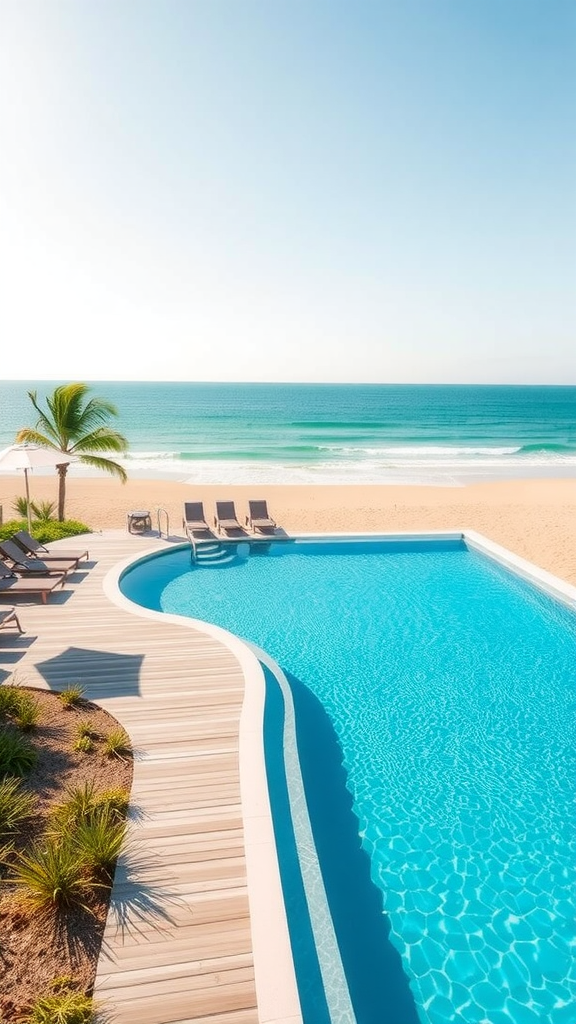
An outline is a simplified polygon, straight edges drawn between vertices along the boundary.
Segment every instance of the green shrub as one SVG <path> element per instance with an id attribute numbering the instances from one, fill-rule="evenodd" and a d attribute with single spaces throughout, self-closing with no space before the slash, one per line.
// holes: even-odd
<path id="1" fill-rule="evenodd" d="M 119 820 L 125 818 L 128 810 L 129 802 L 129 791 L 122 787 L 118 787 L 103 791 L 95 796 L 95 806 L 105 805 Z"/>
<path id="2" fill-rule="evenodd" d="M 65 520 L 61 522 L 55 520 L 48 523 L 35 525 L 33 533 L 35 537 L 42 543 L 47 544 L 53 541 L 93 532 L 89 529 L 91 528 L 80 522 L 75 520 Z"/>
<path id="3" fill-rule="evenodd" d="M 116 757 L 124 759 L 131 754 L 131 744 L 129 738 L 124 730 L 120 727 L 114 729 L 104 738 L 103 749 L 103 753 L 109 757 Z"/>
<path id="4" fill-rule="evenodd" d="M 118 818 L 109 807 L 102 805 L 93 810 L 88 816 L 78 821 L 71 836 L 73 845 L 77 852 L 79 860 L 84 863 L 89 870 L 91 877 L 97 881 L 111 884 L 116 862 L 124 842 L 126 831 L 126 822 Z"/>
<path id="5" fill-rule="evenodd" d="M 56 503 L 47 500 L 43 500 L 38 502 L 31 501 L 30 506 L 34 519 L 40 523 L 44 523 L 52 521 L 55 517 L 56 507 Z"/>
<path id="6" fill-rule="evenodd" d="M 5 719 L 10 718 L 17 712 L 18 706 L 19 690 L 17 686 L 8 683 L 0 686 L 0 718 Z"/>
<path id="7" fill-rule="evenodd" d="M 92 728 L 91 723 L 87 720 L 81 720 L 77 725 L 77 734 L 79 738 L 88 737 L 91 739 L 97 739 L 98 735 Z"/>
<path id="8" fill-rule="evenodd" d="M 86 996 L 82 993 L 69 990 L 63 990 L 42 997 L 35 1002 L 22 1020 L 22 1024 L 96 1024 L 97 1019 L 96 1008 L 91 997 Z"/>
<path id="9" fill-rule="evenodd" d="M 93 751 L 94 747 L 93 741 L 89 735 L 85 735 L 77 738 L 72 745 L 72 749 L 77 752 L 89 753 Z"/>
<path id="10" fill-rule="evenodd" d="M 80 706 L 84 703 L 84 688 L 77 684 L 67 686 L 63 691 L 58 694 L 59 699 L 65 708 L 69 709 Z"/>
<path id="11" fill-rule="evenodd" d="M 86 782 L 83 786 L 67 787 L 66 792 L 66 799 L 52 809 L 46 833 L 52 838 L 64 838 L 75 827 L 76 823 L 89 815 L 96 805 L 96 800 L 93 784 Z"/>
<path id="12" fill-rule="evenodd" d="M 18 897 L 28 909 L 38 912 L 61 912 L 74 907 L 89 909 L 86 903 L 90 892 L 97 884 L 87 878 L 85 866 L 72 842 L 49 839 L 44 841 L 41 847 L 38 843 L 28 851 L 19 853 L 11 871 L 11 879 L 19 888 Z"/>
<path id="13" fill-rule="evenodd" d="M 0 781 L 0 842 L 12 836 L 17 830 L 20 824 L 31 816 L 36 802 L 33 795 L 22 790 L 20 780 L 14 777 L 9 777 Z"/>
<path id="14" fill-rule="evenodd" d="M 12 507 L 14 511 L 19 517 L 23 519 L 27 519 L 28 501 L 26 497 L 18 496 L 13 499 Z"/>
<path id="15" fill-rule="evenodd" d="M 9 727 L 0 728 L 0 779 L 9 776 L 21 776 L 27 773 L 35 765 L 38 755 L 34 747 L 23 737 Z"/>
<path id="16" fill-rule="evenodd" d="M 76 520 L 65 520 L 61 522 L 54 520 L 46 522 L 34 521 L 32 525 L 32 535 L 40 542 L 45 544 L 68 537 L 91 533 L 90 527 Z M 0 541 L 11 538 L 18 531 L 28 529 L 27 518 L 9 520 L 0 527 Z"/>
<path id="17" fill-rule="evenodd" d="M 42 500 L 38 502 L 30 501 L 30 510 L 32 518 L 38 522 L 44 523 L 50 521 L 54 518 L 56 510 L 56 503 L 46 500 Z M 22 519 L 27 518 L 28 502 L 26 497 L 16 497 L 13 502 L 13 509 Z"/>
<path id="18" fill-rule="evenodd" d="M 24 732 L 33 730 L 37 725 L 41 713 L 38 701 L 32 697 L 29 693 L 20 692 L 17 702 L 17 706 L 12 714 L 12 718 L 17 727 Z"/>
<path id="19" fill-rule="evenodd" d="M 31 730 L 37 723 L 40 716 L 40 707 L 37 700 L 18 682 L 15 673 L 10 682 L 0 687 L 0 718 L 9 719 L 23 731 Z"/>

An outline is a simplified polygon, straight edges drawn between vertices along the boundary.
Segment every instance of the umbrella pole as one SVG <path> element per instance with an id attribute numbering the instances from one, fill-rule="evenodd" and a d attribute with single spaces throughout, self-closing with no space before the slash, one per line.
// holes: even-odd
<path id="1" fill-rule="evenodd" d="M 25 483 L 26 493 L 27 513 L 28 527 L 28 531 L 31 535 L 32 530 L 31 519 L 30 498 L 29 489 L 28 472 L 26 468 L 24 468 Z"/>

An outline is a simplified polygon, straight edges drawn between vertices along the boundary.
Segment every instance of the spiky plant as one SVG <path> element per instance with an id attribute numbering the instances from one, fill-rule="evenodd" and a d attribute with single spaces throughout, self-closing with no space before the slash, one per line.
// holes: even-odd
<path id="1" fill-rule="evenodd" d="M 9 776 L 22 776 L 32 769 L 36 762 L 38 755 L 36 750 L 29 741 L 9 727 L 0 729 L 0 779 Z"/>
<path id="2" fill-rule="evenodd" d="M 14 723 L 20 730 L 25 732 L 33 730 L 38 723 L 41 713 L 40 707 L 38 701 L 32 697 L 29 693 L 21 692 L 17 695 L 16 706 L 11 716 Z"/>
<path id="3" fill-rule="evenodd" d="M 126 822 L 121 820 L 108 806 L 102 805 L 97 807 L 86 817 L 77 823 L 72 835 L 72 842 L 80 860 L 88 867 L 92 878 L 99 882 L 111 884 L 116 862 L 124 843 L 126 831 Z"/>
<path id="4" fill-rule="evenodd" d="M 26 1015 L 22 1020 L 22 1024 L 96 1024 L 97 1018 L 97 1010 L 92 998 L 82 993 L 68 989 L 63 990 L 42 996 L 31 1006 Z"/>
<path id="5" fill-rule="evenodd" d="M 113 815 L 120 819 L 126 818 L 129 804 L 129 794 L 128 790 L 122 787 L 115 787 L 117 788 L 107 789 L 96 795 L 95 800 L 95 806 L 103 805 L 107 807 Z"/>
<path id="6" fill-rule="evenodd" d="M 60 913 L 75 907 L 90 909 L 87 902 L 96 883 L 87 878 L 85 865 L 79 857 L 76 846 L 69 840 L 60 841 L 49 839 L 41 844 L 37 843 L 28 851 L 19 853 L 12 867 L 11 880 L 18 886 L 18 898 L 30 911 L 44 913 Z"/>
<path id="7" fill-rule="evenodd" d="M 97 734 L 92 727 L 90 721 L 86 720 L 82 720 L 77 723 L 76 730 L 78 738 L 88 737 L 91 739 L 97 739 Z"/>
<path id="8" fill-rule="evenodd" d="M 30 507 L 33 517 L 40 523 L 44 523 L 52 521 L 54 518 L 56 510 L 56 503 L 48 500 L 41 500 L 37 502 L 35 501 L 30 501 Z"/>
<path id="9" fill-rule="evenodd" d="M 16 496 L 12 503 L 12 507 L 14 511 L 21 519 L 26 519 L 28 512 L 28 499 L 23 496 Z"/>
<path id="10" fill-rule="evenodd" d="M 84 700 L 84 691 L 83 687 L 77 684 L 73 685 L 71 684 L 58 694 L 60 700 L 64 707 L 68 709 L 81 706 Z"/>
<path id="11" fill-rule="evenodd" d="M 52 809 L 47 827 L 47 834 L 52 838 L 63 838 L 71 832 L 79 821 L 87 817 L 94 809 L 96 800 L 93 782 L 86 782 L 81 786 L 66 787 L 66 798 Z"/>
<path id="12" fill-rule="evenodd" d="M 8 683 L 0 686 L 0 718 L 11 718 L 13 714 L 18 710 L 19 689 L 14 685 Z"/>
<path id="13" fill-rule="evenodd" d="M 36 802 L 34 796 L 22 789 L 20 779 L 13 777 L 9 777 L 0 781 L 0 842 L 11 837 L 17 830 L 20 825 L 31 816 Z"/>
<path id="14" fill-rule="evenodd" d="M 93 751 L 94 747 L 93 741 L 89 735 L 84 735 L 76 739 L 72 745 L 72 749 L 77 752 L 85 753 L 89 753 Z"/>
<path id="15" fill-rule="evenodd" d="M 126 759 L 131 753 L 131 745 L 130 740 L 123 728 L 119 727 L 114 729 L 104 738 L 103 748 L 103 753 L 109 757 L 116 757 L 120 759 Z"/>

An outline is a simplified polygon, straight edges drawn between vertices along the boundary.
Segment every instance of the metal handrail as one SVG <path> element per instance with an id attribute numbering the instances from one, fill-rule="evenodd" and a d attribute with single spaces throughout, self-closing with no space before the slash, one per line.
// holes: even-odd
<path id="1" fill-rule="evenodd" d="M 166 520 L 166 538 L 168 538 L 170 534 L 169 525 L 169 518 L 167 510 L 160 506 L 157 510 L 157 514 L 158 534 L 160 539 L 162 537 L 161 520 L 161 513 L 164 513 Z"/>

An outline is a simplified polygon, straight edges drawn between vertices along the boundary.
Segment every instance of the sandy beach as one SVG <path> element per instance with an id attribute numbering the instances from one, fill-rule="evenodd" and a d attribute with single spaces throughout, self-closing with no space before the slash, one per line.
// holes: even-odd
<path id="1" fill-rule="evenodd" d="M 309 532 L 384 532 L 402 530 L 473 529 L 564 580 L 576 585 L 576 481 L 564 479 L 511 480 L 453 487 L 370 485 L 337 485 L 198 486 L 162 479 L 130 479 L 124 486 L 111 477 L 70 477 L 67 483 L 66 515 L 88 524 L 93 531 L 125 528 L 127 511 L 146 508 L 151 512 L 153 529 L 157 526 L 156 510 L 160 507 L 168 512 L 171 536 L 181 535 L 183 505 L 186 500 L 203 500 L 207 517 L 212 518 L 215 500 L 234 499 L 239 519 L 243 522 L 249 498 L 266 498 L 273 517 L 288 533 Z M 24 493 L 22 477 L 1 476 L 0 495 L 4 521 L 13 517 L 12 504 L 15 495 Z M 33 500 L 57 500 L 57 478 L 36 476 L 30 481 Z"/>

